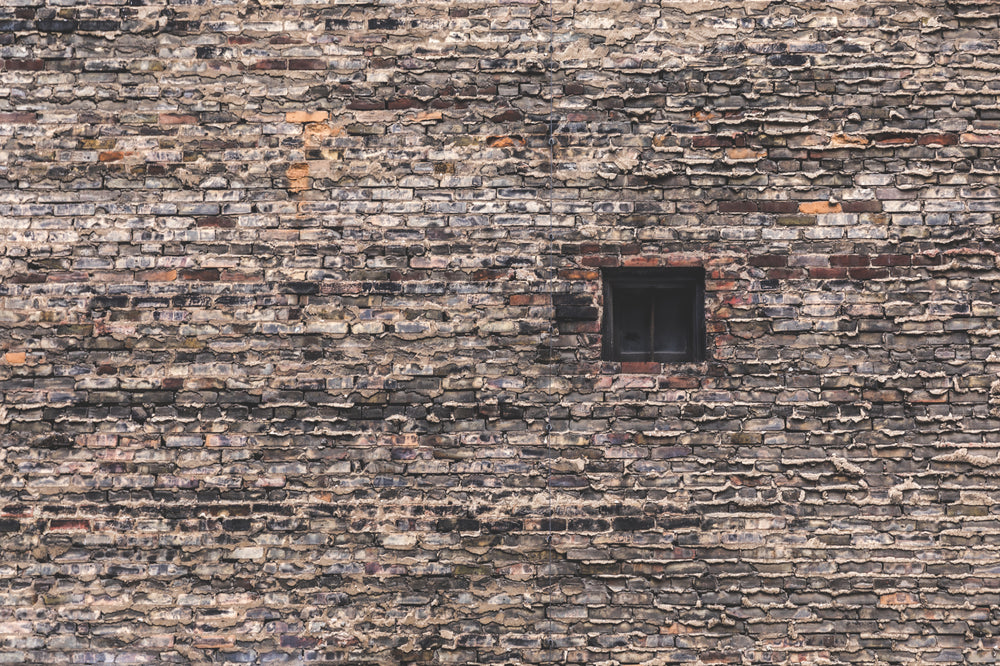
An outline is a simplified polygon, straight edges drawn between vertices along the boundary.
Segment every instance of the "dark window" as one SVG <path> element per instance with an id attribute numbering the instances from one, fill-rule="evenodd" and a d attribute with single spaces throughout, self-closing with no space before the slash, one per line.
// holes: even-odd
<path id="1" fill-rule="evenodd" d="M 704 284 L 704 271 L 700 268 L 665 268 L 661 269 L 609 269 L 604 272 L 603 358 L 607 360 L 627 361 L 696 362 L 705 359 Z"/>

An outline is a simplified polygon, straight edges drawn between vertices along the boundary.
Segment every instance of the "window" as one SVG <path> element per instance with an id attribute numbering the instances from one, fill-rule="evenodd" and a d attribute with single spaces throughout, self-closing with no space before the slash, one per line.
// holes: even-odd
<path id="1" fill-rule="evenodd" d="M 661 269 L 608 269 L 604 271 L 604 315 L 602 329 L 603 346 L 602 355 L 605 360 L 625 361 L 696 362 L 705 359 L 704 282 L 704 270 L 700 268 L 665 268 Z"/>

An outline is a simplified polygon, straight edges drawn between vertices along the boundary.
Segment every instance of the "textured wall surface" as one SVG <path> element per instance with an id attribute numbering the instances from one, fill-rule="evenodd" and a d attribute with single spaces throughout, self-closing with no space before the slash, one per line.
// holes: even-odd
<path id="1" fill-rule="evenodd" d="M 994 664 L 1000 642 L 1000 246 L 1000 4 L 990 0 L 390 1 L 95 2 L 3 0 L 0 20 L 0 663 L 695 664 Z M 708 361 L 691 365 L 601 362 L 601 267 L 705 266 Z"/>

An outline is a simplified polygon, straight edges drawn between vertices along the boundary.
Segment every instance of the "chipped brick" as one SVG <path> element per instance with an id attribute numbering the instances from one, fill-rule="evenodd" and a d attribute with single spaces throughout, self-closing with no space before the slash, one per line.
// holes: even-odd
<path id="1" fill-rule="evenodd" d="M 832 214 L 843 212 L 841 204 L 831 204 L 825 201 L 816 201 L 814 202 L 804 202 L 799 204 L 799 212 L 805 215 Z"/>

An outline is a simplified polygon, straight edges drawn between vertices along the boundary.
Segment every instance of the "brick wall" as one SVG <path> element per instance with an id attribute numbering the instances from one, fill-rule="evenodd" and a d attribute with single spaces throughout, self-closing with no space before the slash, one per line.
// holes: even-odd
<path id="1" fill-rule="evenodd" d="M 4 2 L 0 22 L 0 663 L 699 664 L 992 663 L 999 642 L 1000 446 L 1000 199 L 1000 7 L 990 0 L 515 2 L 310 2 L 73 3 Z M 708 362 L 674 365 L 601 361 L 602 267 L 705 266 Z"/>

